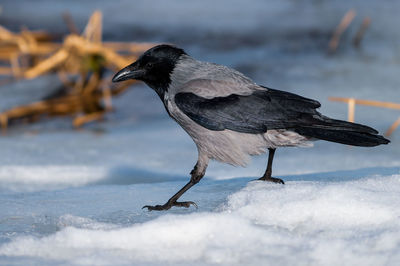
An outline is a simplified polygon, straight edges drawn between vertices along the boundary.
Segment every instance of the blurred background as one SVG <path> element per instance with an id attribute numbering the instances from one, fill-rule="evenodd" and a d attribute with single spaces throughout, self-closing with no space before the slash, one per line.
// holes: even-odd
<path id="1" fill-rule="evenodd" d="M 185 181 L 197 158 L 197 152 L 194 143 L 178 125 L 168 117 L 156 93 L 141 83 L 130 84 L 114 97 L 109 94 L 118 89 L 108 83 L 121 64 L 128 63 L 148 47 L 161 43 L 171 43 L 183 48 L 196 59 L 226 65 L 242 72 L 259 84 L 291 92 L 320 101 L 322 114 L 339 119 L 348 120 L 348 103 L 332 101 L 328 97 L 341 97 L 395 103 L 400 104 L 400 30 L 400 0 L 379 1 L 373 0 L 333 1 L 323 0 L 183 1 L 129 0 L 99 1 L 1 0 L 0 5 L 0 25 L 10 32 L 19 36 L 25 32 L 43 32 L 50 52 L 34 59 L 21 57 L 4 60 L 1 66 L 4 71 L 0 78 L 0 112 L 6 113 L 14 108 L 65 95 L 60 89 L 65 83 L 62 74 L 75 84 L 79 83 L 80 66 L 88 63 L 90 67 L 84 69 L 83 88 L 95 74 L 105 85 L 97 83 L 96 91 L 101 95 L 92 110 L 85 107 L 66 115 L 38 114 L 4 123 L 4 116 L 0 116 L 3 128 L 0 138 L 0 186 L 4 200 L 24 195 L 34 202 L 40 202 L 61 190 L 65 198 L 88 199 L 100 193 L 97 199 L 105 205 L 90 201 L 91 207 L 72 204 L 58 209 L 49 205 L 46 210 L 36 209 L 35 214 L 23 207 L 24 200 L 3 207 L 2 213 L 12 213 L 20 205 L 22 219 L 5 223 L 0 242 L 5 242 L 20 234 L 46 235 L 58 230 L 59 218 L 64 213 L 91 217 L 101 221 L 119 224 L 130 224 L 151 219 L 159 214 L 143 215 L 139 206 L 151 203 L 161 203 Z M 273 173 L 288 181 L 345 180 L 380 174 L 398 174 L 400 165 L 400 128 L 388 136 L 392 144 L 373 148 L 357 148 L 320 141 L 311 149 L 286 148 L 277 150 Z M 57 53 L 71 33 L 82 34 L 92 14 L 96 9 L 102 13 L 102 21 L 93 32 L 86 29 L 86 43 L 77 42 L 75 49 L 88 46 L 100 52 L 83 54 L 61 73 L 57 67 L 37 72 L 25 72 Z M 215 182 L 225 179 L 262 176 L 266 163 L 266 156 L 258 156 L 244 169 L 212 162 L 207 172 L 203 187 L 210 189 Z M 355 104 L 354 121 L 376 128 L 383 135 L 400 116 L 400 109 L 360 105 Z M 222 202 L 228 194 L 241 188 L 245 183 L 229 188 L 223 183 L 227 191 L 210 196 L 195 188 L 194 200 L 206 210 L 212 210 Z M 12 68 L 13 60 L 20 65 L 18 76 Z M 99 45 L 94 48 L 87 42 L 93 42 Z M 136 199 L 126 203 L 127 196 Z M 40 224 L 32 230 L 31 224 Z M 147 195 L 158 194 L 155 199 Z"/>
<path id="2" fill-rule="evenodd" d="M 5 1 L 1 3 L 0 25 L 16 35 L 26 30 L 46 32 L 53 43 L 61 44 L 74 31 L 79 34 L 83 32 L 90 17 L 95 10 L 102 11 L 102 41 L 107 42 L 135 43 L 139 45 L 134 53 L 130 53 L 132 60 L 144 50 L 157 43 L 171 43 L 181 47 L 197 59 L 227 65 L 240 71 L 262 85 L 295 93 L 318 100 L 322 103 L 321 113 L 340 119 L 348 119 L 347 103 L 329 101 L 328 97 L 352 97 L 360 99 L 400 103 L 399 83 L 400 49 L 400 35 L 398 31 L 400 3 L 396 1 L 387 1 L 384 5 L 378 1 L 331 1 L 315 0 L 293 1 L 216 1 L 203 2 L 185 1 L 34 1 Z M 167 170 L 174 174 L 186 174 L 196 159 L 195 147 L 189 138 L 168 116 L 155 93 L 141 83 L 130 86 L 126 91 L 112 98 L 112 111 L 103 113 L 101 120 L 96 119 L 80 126 L 80 130 L 75 130 L 72 123 L 74 118 L 80 115 L 79 111 L 66 117 L 39 115 L 20 121 L 9 121 L 9 126 L 0 139 L 4 155 L 0 164 L 9 167 L 16 164 L 28 165 L 101 165 L 111 169 L 122 167 L 161 171 Z M 393 144 L 375 149 L 360 149 L 320 142 L 315 145 L 322 154 L 321 164 L 315 165 L 313 155 L 308 161 L 289 169 L 280 167 L 281 158 L 277 160 L 276 173 L 285 174 L 335 170 L 338 166 L 350 168 L 398 164 L 398 150 L 399 129 L 390 136 Z M 16 106 L 34 103 L 57 93 L 62 84 L 55 68 L 34 78 L 2 76 L 0 111 L 7 111 Z M 355 112 L 355 121 L 369 125 L 384 133 L 399 117 L 399 110 L 356 105 Z M 259 175 L 265 159 L 256 157 L 256 165 L 250 165 L 250 170 L 221 166 L 210 168 L 211 174 L 225 177 Z M 315 154 L 316 150 L 283 149 L 277 156 L 284 153 L 300 155 L 307 161 L 307 154 Z M 118 64 L 105 69 L 102 78 L 107 82 L 118 68 Z M 334 154 L 350 154 L 329 159 Z M 358 153 L 368 159 L 359 160 Z M 55 53 L 56 49 L 43 58 L 49 57 Z M 73 65 L 86 64 L 77 60 Z M 130 61 L 127 57 L 120 65 Z M 104 105 L 104 101 L 99 101 L 98 105 Z M 332 39 L 337 39 L 332 47 Z"/>

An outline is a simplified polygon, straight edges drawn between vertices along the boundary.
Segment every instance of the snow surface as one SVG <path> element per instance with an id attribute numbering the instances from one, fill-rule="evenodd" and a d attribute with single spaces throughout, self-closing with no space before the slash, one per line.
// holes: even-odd
<path id="1" fill-rule="evenodd" d="M 247 168 L 239 168 L 212 162 L 203 180 L 183 196 L 183 200 L 194 200 L 200 208 L 181 209 L 174 208 L 167 212 L 148 212 L 141 209 L 142 205 L 163 203 L 185 183 L 197 157 L 195 146 L 185 132 L 169 119 L 156 94 L 141 84 L 113 101 L 116 110 L 102 122 L 89 125 L 78 131 L 71 130 L 71 119 L 54 119 L 27 126 L 16 126 L 0 138 L 0 265 L 163 265 L 167 264 L 284 265 L 400 265 L 400 151 L 399 130 L 390 137 L 392 144 L 373 148 L 359 148 L 316 141 L 314 148 L 305 149 L 295 148 L 279 149 L 274 160 L 274 175 L 287 181 L 284 186 L 253 181 L 265 171 L 266 156 L 256 156 Z M 346 119 L 346 105 L 327 101 L 328 96 L 343 96 L 399 102 L 400 34 L 397 27 L 400 1 L 386 1 L 384 6 L 380 1 L 288 1 L 254 1 L 250 4 L 237 1 L 78 1 L 35 1 L 35 8 L 28 8 L 33 2 L 3 0 L 0 23 L 16 31 L 24 23 L 31 29 L 50 28 L 53 32 L 63 33 L 66 29 L 59 15 L 68 8 L 79 26 L 85 25 L 88 14 L 99 7 L 104 13 L 106 39 L 140 40 L 177 43 L 198 59 L 225 64 L 240 70 L 260 84 L 296 93 L 319 100 L 322 104 L 321 113 L 340 119 Z M 52 76 L 31 81 L 22 81 L 0 88 L 0 110 L 35 99 L 39 99 L 59 86 Z M 399 115 L 398 111 L 356 106 L 356 121 L 372 126 L 383 133 Z M 355 8 L 358 15 L 343 39 L 336 55 L 327 57 L 326 48 L 331 32 L 348 8 Z M 351 47 L 351 37 L 366 14 L 373 20 L 359 51 Z"/>
<path id="2" fill-rule="evenodd" d="M 233 185 L 224 180 L 208 185 L 207 191 L 203 188 L 195 189 L 191 196 L 199 199 L 200 206 L 214 205 L 213 211 L 198 210 L 188 214 L 188 211 L 173 211 L 181 213 L 160 215 L 144 212 L 138 215 L 137 210 L 143 202 L 131 201 L 130 215 L 125 213 L 110 213 L 108 216 L 115 221 L 99 222 L 99 218 L 90 218 L 68 214 L 64 214 L 54 221 L 37 221 L 32 225 L 43 226 L 41 230 L 58 231 L 43 237 L 29 236 L 16 237 L 10 242 L 0 247 L 0 255 L 9 257 L 32 258 L 39 264 L 115 265 L 146 264 L 158 265 L 175 264 L 278 265 L 397 265 L 400 259 L 400 211 L 399 207 L 400 175 L 377 176 L 348 181 L 292 181 L 283 186 L 256 181 L 246 184 L 249 180 L 244 178 Z M 110 201 L 131 198 L 140 190 L 147 190 L 157 200 L 162 200 L 170 186 L 164 184 L 158 194 L 152 184 L 118 190 L 114 187 L 102 187 L 92 188 L 94 197 L 86 205 L 97 207 L 100 212 L 107 211 Z M 51 193 L 42 204 L 50 206 L 56 204 L 66 212 L 74 210 L 71 206 L 64 209 L 68 205 L 78 204 L 81 199 L 88 200 L 82 190 L 75 191 Z M 239 190 L 224 200 L 218 199 L 214 195 L 224 188 L 232 191 Z M 119 225 L 114 219 L 130 219 L 130 225 Z M 149 216 L 147 222 L 140 222 L 136 215 Z M 33 205 L 37 203 L 34 198 L 28 196 L 29 203 Z M 12 204 L 22 203 L 21 199 L 15 199 Z M 22 218 L 17 216 L 8 217 L 17 221 Z"/>

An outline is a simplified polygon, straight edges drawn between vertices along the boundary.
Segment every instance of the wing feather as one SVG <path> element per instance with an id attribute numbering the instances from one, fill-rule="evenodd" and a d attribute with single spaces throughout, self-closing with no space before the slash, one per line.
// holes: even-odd
<path id="1" fill-rule="evenodd" d="M 231 94 L 227 96 L 210 98 L 205 98 L 194 93 L 190 92 L 181 92 L 175 95 L 174 100 L 179 109 L 191 119 L 200 125 L 210 130 L 220 131 L 227 129 L 243 133 L 260 134 L 272 129 L 291 129 L 295 131 L 304 130 L 304 128 L 314 128 L 336 130 L 343 130 L 363 132 L 376 133 L 374 129 L 366 126 L 348 122 L 331 119 L 320 114 L 316 109 L 320 107 L 320 102 L 300 96 L 292 93 L 266 88 L 263 90 L 256 90 L 248 95 Z"/>
<path id="2" fill-rule="evenodd" d="M 269 129 L 273 129 L 290 128 L 301 122 L 303 124 L 312 118 L 312 115 L 317 114 L 315 108 L 319 107 L 319 103 L 302 97 L 296 98 L 294 94 L 287 94 L 274 90 L 258 90 L 249 95 L 241 95 L 233 94 L 223 97 L 216 97 L 208 99 L 189 92 L 179 93 L 175 96 L 175 102 L 180 110 L 197 123 L 211 130 L 221 130 L 228 129 L 239 132 L 256 134 L 265 132 Z"/>

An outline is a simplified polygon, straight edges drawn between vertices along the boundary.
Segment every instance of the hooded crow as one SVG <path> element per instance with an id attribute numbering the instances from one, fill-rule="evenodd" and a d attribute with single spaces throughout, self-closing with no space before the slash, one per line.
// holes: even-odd
<path id="1" fill-rule="evenodd" d="M 374 129 L 364 125 L 332 119 L 321 114 L 317 110 L 320 106 L 320 102 L 291 93 L 268 88 L 257 84 L 241 73 L 225 66 L 199 61 L 191 57 L 182 49 L 170 45 L 163 44 L 154 47 L 145 52 L 137 61 L 119 71 L 113 78 L 113 83 L 131 79 L 142 80 L 158 94 L 168 113 L 191 137 L 197 146 L 198 160 L 191 173 L 190 181 L 163 205 L 143 206 L 149 210 L 169 210 L 172 206 L 187 207 L 197 204 L 191 201 L 183 202 L 178 200 L 186 191 L 199 182 L 205 173 L 209 160 L 213 159 L 233 165 L 245 166 L 251 155 L 258 155 L 269 151 L 267 168 L 260 180 L 284 184 L 283 180 L 271 176 L 273 159 L 276 148 L 283 147 L 312 146 L 313 140 L 322 140 L 357 146 L 370 147 L 390 143 Z"/>

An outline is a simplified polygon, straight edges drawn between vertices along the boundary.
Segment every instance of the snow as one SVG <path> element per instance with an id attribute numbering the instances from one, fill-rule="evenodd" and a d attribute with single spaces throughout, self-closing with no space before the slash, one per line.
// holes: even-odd
<path id="1" fill-rule="evenodd" d="M 115 112 L 109 114 L 105 121 L 88 125 L 74 132 L 69 118 L 50 119 L 31 125 L 16 126 L 0 138 L 0 264 L 9 265 L 208 265 L 400 265 L 400 153 L 399 130 L 391 136 L 392 144 L 373 148 L 352 147 L 319 141 L 313 148 L 293 148 L 279 149 L 274 160 L 273 175 L 286 181 L 285 186 L 254 181 L 266 168 L 266 155 L 255 157 L 246 169 L 211 162 L 204 179 L 181 198 L 195 201 L 199 207 L 186 209 L 173 208 L 167 212 L 149 212 L 140 208 L 146 204 L 162 204 L 188 181 L 189 173 L 197 159 L 196 147 L 184 131 L 169 119 L 156 94 L 143 85 L 137 85 L 113 101 Z M 399 102 L 398 83 L 400 35 L 397 26 L 400 1 L 390 1 L 384 5 L 377 1 L 254 1 L 250 4 L 239 1 L 201 1 L 129 1 L 90 1 L 68 2 L 68 7 L 78 25 L 83 26 L 93 9 L 100 8 L 104 13 L 106 39 L 142 40 L 177 43 L 198 59 L 225 64 L 240 70 L 260 84 L 296 93 L 319 100 L 322 105 L 321 112 L 334 118 L 346 119 L 347 106 L 328 101 L 329 96 L 354 97 Z M 54 32 L 62 34 L 66 29 L 59 15 L 67 8 L 63 1 L 35 1 L 35 8 L 26 8 L 32 2 L 3 0 L 0 24 L 16 30 L 24 23 L 31 29 L 49 28 Z M 52 76 L 30 81 L 21 81 L 1 87 L 0 110 L 35 99 L 39 99 L 57 89 L 59 83 Z M 399 117 L 399 111 L 357 106 L 355 121 L 369 125 L 383 132 Z M 345 35 L 336 55 L 327 57 L 326 48 L 331 32 L 348 8 L 355 8 L 358 15 Z M 371 27 L 367 31 L 360 50 L 351 47 L 351 37 L 366 14 L 372 17 Z"/>
<path id="2" fill-rule="evenodd" d="M 0 254 L 4 256 L 17 256 L 34 258 L 45 261 L 50 265 L 54 263 L 74 265 L 127 265 L 132 263 L 157 265 L 172 264 L 192 264 L 257 265 L 264 264 L 297 265 L 395 265 L 399 263 L 400 245 L 400 215 L 398 194 L 400 190 L 399 174 L 386 176 L 377 176 L 348 181 L 290 181 L 284 186 L 255 181 L 247 183 L 248 179 L 240 180 L 230 191 L 239 189 L 212 211 L 195 211 L 189 214 L 166 214 L 148 221 L 127 226 L 117 226 L 113 223 L 102 223 L 95 220 L 68 214 L 62 216 L 56 222 L 57 232 L 44 237 L 28 236 L 18 237 L 0 247 Z M 214 182 L 213 187 L 224 185 L 227 181 Z M 212 189 L 210 197 L 219 192 Z M 167 190 L 168 185 L 164 185 L 162 190 Z M 201 205 L 207 200 L 202 198 Z M 139 207 L 133 202 L 133 208 Z M 153 215 L 145 212 L 141 215 Z M 163 200 L 156 195 L 156 200 Z"/>

